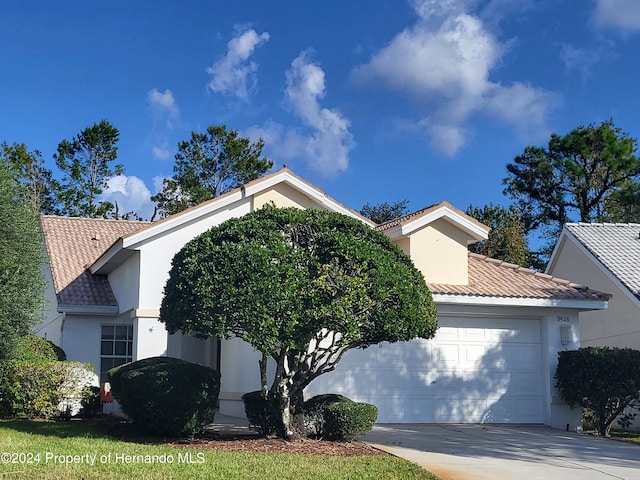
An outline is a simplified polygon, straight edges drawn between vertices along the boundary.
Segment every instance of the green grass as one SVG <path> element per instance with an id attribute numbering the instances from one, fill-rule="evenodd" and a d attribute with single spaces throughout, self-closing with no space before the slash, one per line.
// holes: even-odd
<path id="1" fill-rule="evenodd" d="M 132 479 L 140 480 L 155 479 L 251 479 L 255 478 L 282 479 L 419 479 L 435 480 L 439 478 L 411 463 L 394 457 L 381 456 L 339 457 L 292 454 L 229 452 L 209 452 L 158 445 L 133 443 L 114 439 L 93 429 L 86 424 L 71 422 L 50 423 L 23 421 L 1 421 L 0 426 L 0 479 L 40 479 L 44 480 L 81 479 Z M 6 456 L 3 452 L 11 453 L 16 463 L 5 463 Z M 89 458 L 96 458 L 93 465 L 88 464 Z M 69 464 L 59 462 L 69 457 Z"/>

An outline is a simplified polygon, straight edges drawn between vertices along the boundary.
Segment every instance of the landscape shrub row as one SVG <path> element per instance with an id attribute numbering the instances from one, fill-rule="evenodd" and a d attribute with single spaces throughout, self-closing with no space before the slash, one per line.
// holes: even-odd
<path id="1" fill-rule="evenodd" d="M 304 403 L 304 424 L 307 436 L 311 438 L 330 440 L 350 440 L 363 435 L 370 431 L 377 418 L 377 407 L 367 403 L 355 402 L 344 396 L 336 394 L 325 394 L 312 397 Z M 262 435 L 267 436 L 276 435 L 279 423 L 278 410 L 272 401 L 266 400 L 260 391 L 245 393 L 242 398 L 245 406 L 245 413 L 251 427 Z"/>

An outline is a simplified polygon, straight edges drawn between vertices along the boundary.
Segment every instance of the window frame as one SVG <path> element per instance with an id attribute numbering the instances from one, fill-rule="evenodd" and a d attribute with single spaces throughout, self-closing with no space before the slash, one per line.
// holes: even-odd
<path id="1" fill-rule="evenodd" d="M 100 337 L 100 364 L 99 379 L 101 385 L 108 380 L 108 370 L 116 366 L 133 361 L 133 324 L 110 324 L 101 324 Z M 104 330 L 109 328 L 110 332 Z M 121 352 L 124 346 L 124 353 Z"/>

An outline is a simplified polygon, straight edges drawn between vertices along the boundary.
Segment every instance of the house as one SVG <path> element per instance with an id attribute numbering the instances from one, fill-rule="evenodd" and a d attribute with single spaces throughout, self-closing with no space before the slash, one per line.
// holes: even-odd
<path id="1" fill-rule="evenodd" d="M 155 223 L 43 216 L 42 223 L 49 262 L 43 270 L 48 280 L 48 307 L 38 333 L 60 345 L 71 359 L 94 363 L 102 381 L 111 366 L 156 355 L 170 355 L 214 367 L 221 372 L 220 412 L 244 416 L 241 394 L 259 388 L 258 353 L 241 340 L 198 339 L 180 334 L 169 335 L 157 317 L 172 258 L 188 240 L 230 218 L 240 216 L 273 202 L 275 206 L 326 209 L 346 214 L 384 232 L 405 251 L 424 274 L 436 302 L 440 327 L 435 339 L 373 346 L 367 349 L 347 352 L 336 370 L 317 378 L 308 388 L 306 394 L 336 392 L 379 406 L 379 422 L 438 422 L 539 423 L 576 429 L 580 422 L 580 413 L 565 406 L 556 395 L 553 380 L 559 350 L 579 347 L 578 313 L 606 309 L 608 296 L 573 283 L 467 252 L 467 244 L 487 238 L 489 228 L 445 202 L 378 226 L 332 198 L 285 168 L 216 198 Z"/>
<path id="2" fill-rule="evenodd" d="M 580 312 L 581 346 L 592 346 L 628 347 L 640 350 L 640 224 L 624 223 L 570 223 L 565 225 L 547 268 L 547 272 L 565 278 L 582 281 L 601 291 L 610 292 L 612 296 L 607 310 Z"/>

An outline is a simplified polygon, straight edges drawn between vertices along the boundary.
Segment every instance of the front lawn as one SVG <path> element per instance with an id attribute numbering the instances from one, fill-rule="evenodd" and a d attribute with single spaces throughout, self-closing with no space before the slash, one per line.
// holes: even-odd
<path id="1" fill-rule="evenodd" d="M 61 422 L 53 423 L 22 421 L 1 421 L 0 426 L 0 477 L 8 479 L 15 478 L 52 479 L 145 479 L 251 479 L 255 478 L 278 479 L 418 479 L 436 480 L 439 478 L 411 463 L 391 456 L 369 456 L 347 457 L 279 453 L 213 452 L 167 446 L 136 443 L 113 439 L 88 425 L 78 422 Z"/>

